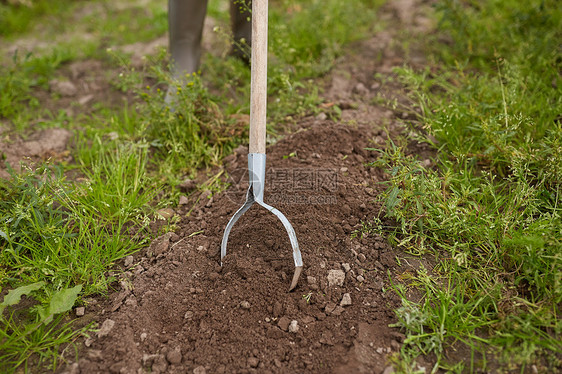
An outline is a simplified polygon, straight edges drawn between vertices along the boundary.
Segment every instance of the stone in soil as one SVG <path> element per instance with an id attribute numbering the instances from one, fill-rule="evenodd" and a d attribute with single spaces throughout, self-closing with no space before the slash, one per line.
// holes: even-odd
<path id="1" fill-rule="evenodd" d="M 339 270 L 329 270 L 327 280 L 328 278 L 328 284 L 330 287 L 339 286 L 343 286 L 343 284 L 345 280 L 345 272 L 341 270 L 337 269 Z"/>
<path id="2" fill-rule="evenodd" d="M 249 302 L 247 301 L 242 301 L 240 304 L 240 306 L 244 309 L 250 309 L 250 307 L 251 307 Z"/>
<path id="3" fill-rule="evenodd" d="M 157 371 L 162 373 L 166 372 L 166 371 L 168 367 L 168 363 L 164 355 L 160 354 L 159 354 L 157 358 L 155 360 L 152 366 L 152 371 Z"/>
<path id="4" fill-rule="evenodd" d="M 382 374 L 393 374 L 395 371 L 393 367 L 391 366 L 387 366 L 384 370 Z"/>
<path id="5" fill-rule="evenodd" d="M 339 316 L 344 312 L 344 308 L 341 306 L 336 306 L 332 312 L 331 314 L 334 316 Z"/>
<path id="6" fill-rule="evenodd" d="M 258 367 L 259 363 L 259 359 L 258 359 L 255 357 L 249 357 L 248 360 L 248 366 L 254 368 Z"/>
<path id="7" fill-rule="evenodd" d="M 53 92 L 58 94 L 62 96 L 69 97 L 76 95 L 77 91 L 77 89 L 75 85 L 71 82 L 69 81 L 65 81 L 53 80 L 50 82 L 50 87 Z"/>
<path id="8" fill-rule="evenodd" d="M 126 256 L 124 262 L 124 266 L 127 268 L 131 266 L 133 264 L 134 258 L 133 256 L 129 255 L 130 256 Z"/>
<path id="9" fill-rule="evenodd" d="M 178 185 L 178 186 L 181 192 L 188 193 L 196 189 L 197 188 L 197 184 L 194 180 L 188 179 L 187 179 Z"/>
<path id="10" fill-rule="evenodd" d="M 154 255 L 156 256 L 161 255 L 167 252 L 170 246 L 170 241 L 171 233 L 167 233 L 154 240 L 151 244 L 149 248 L 149 256 L 153 254 Z"/>
<path id="11" fill-rule="evenodd" d="M 116 322 L 111 319 L 106 319 L 103 323 L 100 329 L 97 334 L 99 339 L 100 338 L 107 336 L 110 333 L 113 328 Z"/>
<path id="12" fill-rule="evenodd" d="M 324 309 L 325 313 L 327 314 L 331 314 L 333 312 L 337 305 L 335 303 L 331 302 L 327 303 Z"/>
<path id="13" fill-rule="evenodd" d="M 289 325 L 291 324 L 291 320 L 289 318 L 285 317 L 281 317 L 278 322 L 278 326 L 280 329 L 284 331 L 288 331 Z"/>
<path id="14" fill-rule="evenodd" d="M 280 317 L 283 312 L 283 308 L 281 303 L 278 301 L 277 300 L 274 304 L 273 309 L 273 316 L 276 317 Z"/>
<path id="15" fill-rule="evenodd" d="M 354 92 L 360 95 L 367 95 L 369 94 L 369 90 L 367 89 L 363 83 L 359 82 L 354 88 Z"/>
<path id="16" fill-rule="evenodd" d="M 144 354 L 142 357 L 142 365 L 145 366 L 152 366 L 153 362 L 160 356 L 157 354 Z"/>
<path id="17" fill-rule="evenodd" d="M 83 106 L 89 103 L 95 96 L 92 94 L 88 94 L 83 96 L 78 99 L 78 103 Z"/>
<path id="18" fill-rule="evenodd" d="M 80 374 L 80 369 L 79 364 L 75 362 L 76 363 L 71 364 L 69 369 L 68 374 Z"/>
<path id="19" fill-rule="evenodd" d="M 176 347 L 176 348 L 168 352 L 166 356 L 167 361 L 171 364 L 176 365 L 180 364 L 182 360 L 182 355 L 180 347 Z"/>
<path id="20" fill-rule="evenodd" d="M 288 328 L 288 331 L 292 333 L 297 333 L 299 329 L 298 322 L 297 320 L 292 320 Z"/>
<path id="21" fill-rule="evenodd" d="M 43 130 L 30 136 L 28 141 L 23 144 L 26 149 L 29 156 L 40 156 L 64 151 L 72 135 L 68 130 L 57 128 Z"/>
<path id="22" fill-rule="evenodd" d="M 345 293 L 342 298 L 341 302 L 340 303 L 341 306 L 347 306 L 352 305 L 352 302 L 350 293 Z"/>

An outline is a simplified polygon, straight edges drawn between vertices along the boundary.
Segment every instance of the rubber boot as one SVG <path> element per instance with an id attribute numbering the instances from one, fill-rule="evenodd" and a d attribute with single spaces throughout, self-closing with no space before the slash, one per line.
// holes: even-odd
<path id="1" fill-rule="evenodd" d="M 251 17 L 251 0 L 230 0 L 230 17 L 232 30 L 234 38 L 234 42 L 230 54 L 239 58 L 249 65 L 251 53 L 251 36 L 252 32 Z"/>
<path id="2" fill-rule="evenodd" d="M 172 75 L 177 79 L 198 70 L 201 56 L 201 43 L 204 21 L 207 8 L 207 0 L 168 0 L 169 43 L 170 50 L 172 61 Z"/>

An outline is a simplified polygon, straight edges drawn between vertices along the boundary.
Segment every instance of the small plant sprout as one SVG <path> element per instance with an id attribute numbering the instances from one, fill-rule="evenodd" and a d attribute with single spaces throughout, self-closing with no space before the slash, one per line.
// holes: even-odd
<path id="1" fill-rule="evenodd" d="M 297 152 L 295 151 L 293 153 L 292 151 L 289 155 L 285 155 L 284 154 L 283 159 L 294 158 L 292 157 L 297 157 Z"/>

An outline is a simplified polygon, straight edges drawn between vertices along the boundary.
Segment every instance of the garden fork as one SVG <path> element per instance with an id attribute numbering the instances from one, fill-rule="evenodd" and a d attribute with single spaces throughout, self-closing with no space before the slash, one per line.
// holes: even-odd
<path id="1" fill-rule="evenodd" d="M 295 270 L 289 290 L 293 290 L 296 286 L 303 267 L 301 254 L 295 232 L 291 224 L 281 212 L 263 201 L 265 183 L 266 155 L 266 115 L 267 93 L 267 29 L 268 5 L 267 0 L 252 0 L 252 39 L 251 72 L 250 127 L 248 162 L 249 182 L 249 188 L 247 192 L 245 204 L 235 213 L 226 226 L 221 245 L 221 265 L 226 253 L 228 239 L 231 229 L 236 222 L 255 202 L 274 214 L 282 223 L 288 233 L 293 252 Z"/>

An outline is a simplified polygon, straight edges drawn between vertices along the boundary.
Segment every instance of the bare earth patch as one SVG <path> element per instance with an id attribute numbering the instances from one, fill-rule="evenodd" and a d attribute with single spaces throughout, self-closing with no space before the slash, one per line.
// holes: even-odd
<path id="1" fill-rule="evenodd" d="M 56 161 L 68 160 L 71 153 L 67 150 L 67 146 L 72 136 L 71 132 L 67 130 L 58 128 L 52 128 L 39 131 L 34 133 L 25 140 L 18 137 L 4 137 L 0 138 L 0 156 L 5 160 L 0 166 L 0 178 L 8 179 L 10 176 L 4 163 L 8 163 L 14 170 L 18 171 L 20 163 L 29 164 L 35 162 L 45 161 L 49 159 Z"/>

